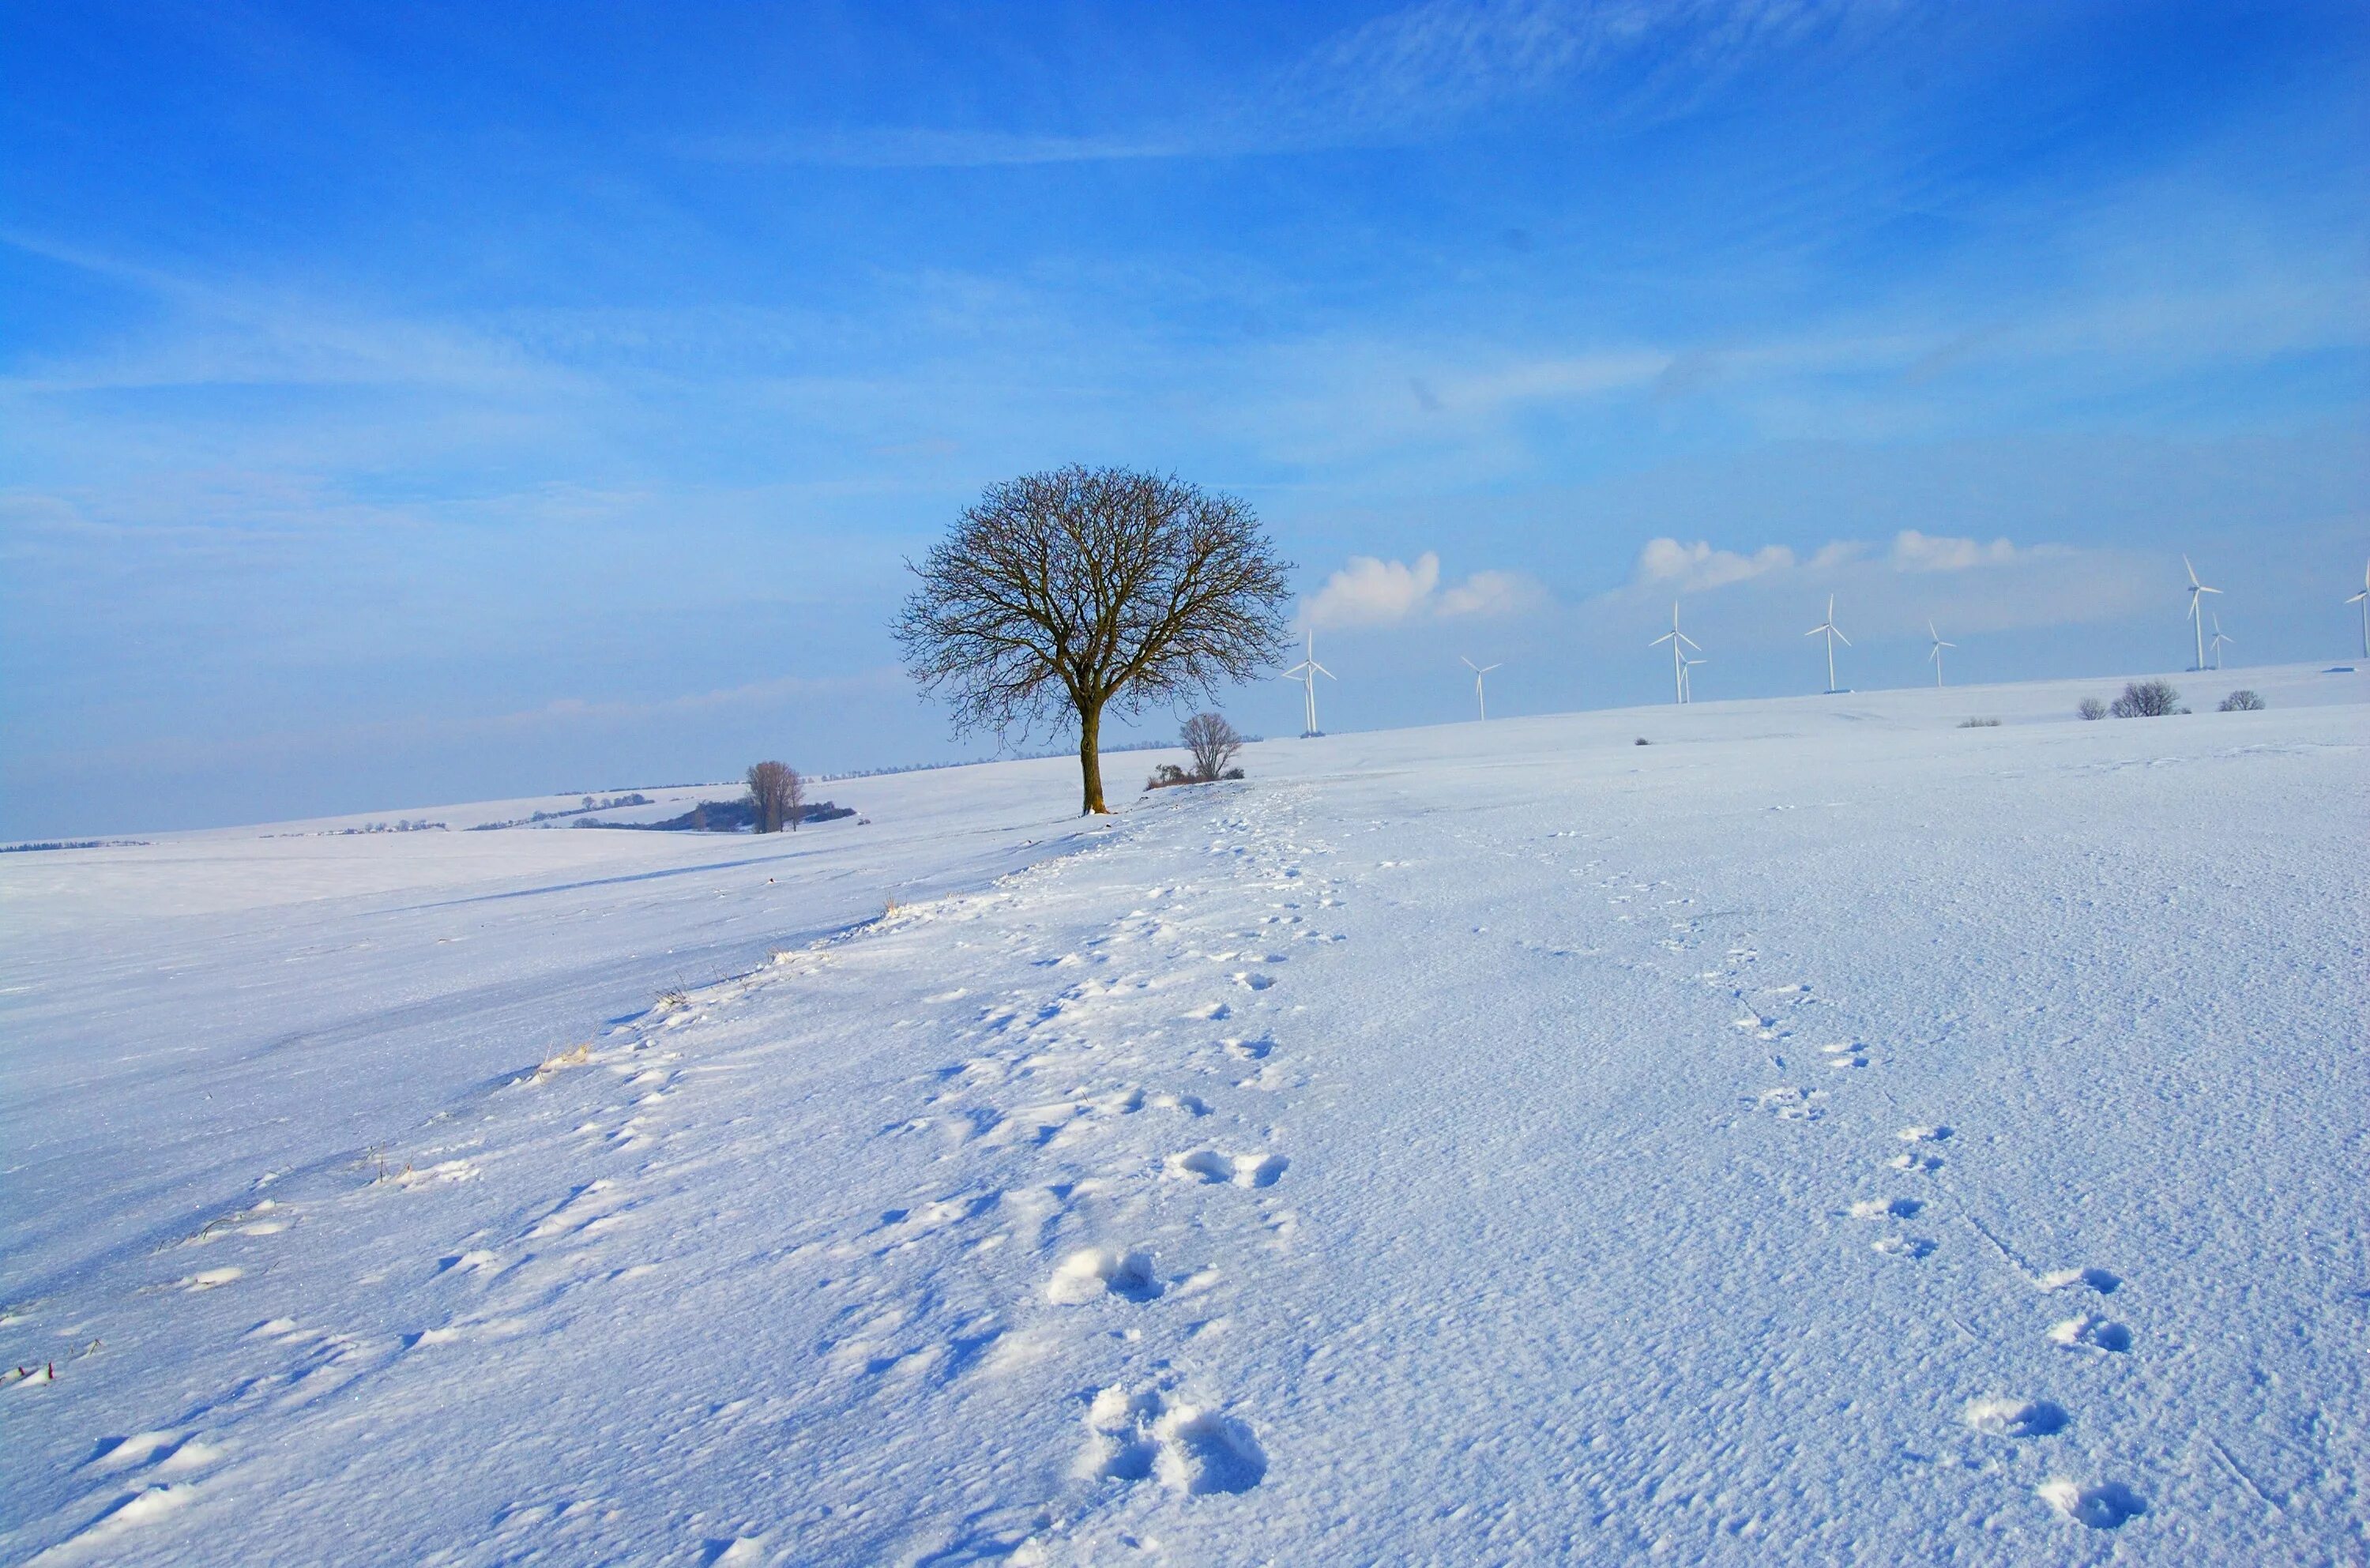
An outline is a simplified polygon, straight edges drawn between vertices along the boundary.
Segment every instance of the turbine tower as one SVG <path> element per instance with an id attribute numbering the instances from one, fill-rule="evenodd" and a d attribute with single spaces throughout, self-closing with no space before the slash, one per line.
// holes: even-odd
<path id="1" fill-rule="evenodd" d="M 1502 666 L 1502 661 L 1487 666 L 1476 666 L 1470 659 L 1460 656 L 1463 663 L 1476 673 L 1476 690 L 1480 720 L 1486 722 L 1486 695 L 1484 689 L 1484 678 L 1488 673 Z"/>
<path id="2" fill-rule="evenodd" d="M 2195 638 L 2196 658 L 2192 669 L 2203 672 L 2205 668 L 2205 637 L 2201 597 L 2205 594 L 2219 594 L 2222 590 L 2202 584 L 2185 553 L 2182 558 L 2190 581 L 2190 598 L 2188 614 L 2192 622 Z"/>
<path id="3" fill-rule="evenodd" d="M 1685 657 L 1684 648 L 1693 648 L 1701 652 L 1701 648 L 1679 629 L 1679 604 L 1674 598 L 1673 609 L 1673 624 L 1670 631 L 1651 640 L 1649 646 L 1657 646 L 1667 641 L 1674 647 L 1674 702 L 1683 706 L 1690 700 L 1690 689 L 1686 671 L 1690 663 Z"/>
<path id="4" fill-rule="evenodd" d="M 1929 617 L 1929 635 L 1933 644 L 1929 656 L 1936 668 L 1936 683 L 1939 689 L 1944 686 L 1942 650 L 1949 648 L 1955 648 L 1955 644 L 1940 639 Z"/>
<path id="5" fill-rule="evenodd" d="M 2219 671 L 2222 667 L 2221 647 L 2224 643 L 2236 641 L 2219 631 L 2218 613 L 2213 616 L 2213 633 L 2208 644 L 2211 653 L 2213 670 Z"/>
<path id="6" fill-rule="evenodd" d="M 1805 633 L 1806 636 L 1824 636 L 1828 675 L 1827 694 L 1835 694 L 1838 690 L 1835 681 L 1834 646 L 1838 639 L 1850 647 L 1849 640 L 1834 625 L 1834 597 L 1831 594 L 1825 621 Z"/>
<path id="7" fill-rule="evenodd" d="M 1281 678 L 1299 678 L 1305 686 L 1305 727 L 1302 738 L 1312 738 L 1321 734 L 1317 722 L 1315 680 L 1318 674 L 1339 680 L 1331 672 L 1317 662 L 1314 656 L 1313 628 L 1307 630 L 1306 655 L 1302 663 L 1283 672 Z"/>
<path id="8" fill-rule="evenodd" d="M 2344 603 L 2362 605 L 2362 615 L 2363 657 L 2370 661 L 2370 564 L 2365 564 L 2364 591 L 2350 596 Z"/>

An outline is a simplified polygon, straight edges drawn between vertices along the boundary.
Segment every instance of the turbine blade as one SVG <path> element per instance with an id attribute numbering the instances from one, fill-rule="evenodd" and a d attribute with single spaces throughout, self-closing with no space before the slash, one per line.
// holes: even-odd
<path id="1" fill-rule="evenodd" d="M 2222 591 L 2216 588 L 2201 584 L 2197 586 L 2199 593 L 2205 594 L 2221 594 Z"/>
<path id="2" fill-rule="evenodd" d="M 1674 631 L 1674 635 L 1677 637 L 1679 640 L 1688 647 L 1701 651 L 1701 644 L 1696 643 L 1693 640 Z"/>
<path id="3" fill-rule="evenodd" d="M 2352 604 L 2360 603 L 2370 598 L 2370 587 L 2351 596 L 2344 600 L 2344 604 Z"/>
<path id="4" fill-rule="evenodd" d="M 1843 641 L 1847 646 L 1850 646 L 1850 640 L 1837 629 L 1834 629 L 1834 634 L 1837 640 Z"/>
<path id="5" fill-rule="evenodd" d="M 2192 565 L 2184 553 L 2182 559 L 2191 582 L 2194 587 L 2199 582 Z"/>

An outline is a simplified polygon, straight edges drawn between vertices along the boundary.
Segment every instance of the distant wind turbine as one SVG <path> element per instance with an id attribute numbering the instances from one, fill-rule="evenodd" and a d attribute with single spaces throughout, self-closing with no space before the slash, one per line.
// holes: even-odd
<path id="1" fill-rule="evenodd" d="M 2218 624 L 2218 613 L 2212 616 L 2214 630 L 2208 645 L 2211 651 L 2213 670 L 2219 671 L 2222 667 L 2221 647 L 2224 643 L 2236 641 L 2221 632 Z"/>
<path id="2" fill-rule="evenodd" d="M 1681 691 L 1680 699 L 1682 703 L 1692 703 L 1692 685 L 1691 673 L 1693 668 L 1708 663 L 1708 659 L 1682 659 L 1680 686 Z"/>
<path id="3" fill-rule="evenodd" d="M 1936 668 L 1936 683 L 1939 689 L 1944 686 L 1942 650 L 1949 648 L 1955 648 L 1955 644 L 1940 639 L 1929 617 L 1929 633 L 1933 645 L 1929 656 Z"/>
<path id="4" fill-rule="evenodd" d="M 2202 584 L 2185 553 L 2182 558 L 2190 579 L 2190 598 L 2188 614 L 2195 631 L 2196 659 L 2192 668 L 2198 671 L 2205 670 L 2205 636 L 2203 625 L 2204 617 L 2201 608 L 2203 594 L 2220 594 L 2222 590 Z"/>
<path id="5" fill-rule="evenodd" d="M 2370 564 L 2365 564 L 2364 592 L 2356 593 L 2344 602 L 2362 605 L 2363 657 L 2370 661 Z"/>
<path id="6" fill-rule="evenodd" d="M 1686 673 L 1690 662 L 1685 658 L 1684 648 L 1693 648 L 1701 652 L 1701 647 L 1686 637 L 1679 628 L 1679 604 L 1674 598 L 1673 608 L 1673 624 L 1670 631 L 1651 640 L 1649 647 L 1669 642 L 1672 646 L 1674 654 L 1674 702 L 1683 705 L 1690 701 L 1690 686 Z"/>
<path id="7" fill-rule="evenodd" d="M 1313 646 L 1313 628 L 1307 630 L 1306 655 L 1302 663 L 1283 672 L 1282 678 L 1299 678 L 1304 685 L 1306 714 L 1303 739 L 1322 734 L 1318 728 L 1315 680 L 1319 674 L 1329 679 L 1339 679 L 1315 660 Z"/>
<path id="8" fill-rule="evenodd" d="M 1502 661 L 1487 666 L 1476 666 L 1470 659 L 1460 656 L 1463 663 L 1476 673 L 1476 690 L 1480 720 L 1486 722 L 1486 695 L 1484 689 L 1484 678 L 1488 673 L 1502 666 Z"/>
<path id="9" fill-rule="evenodd" d="M 1828 676 L 1827 693 L 1831 695 L 1837 693 L 1834 657 L 1834 645 L 1838 639 L 1850 647 L 1849 640 L 1834 625 L 1834 597 L 1831 594 L 1825 620 L 1819 626 L 1810 629 L 1805 636 L 1825 636 Z"/>

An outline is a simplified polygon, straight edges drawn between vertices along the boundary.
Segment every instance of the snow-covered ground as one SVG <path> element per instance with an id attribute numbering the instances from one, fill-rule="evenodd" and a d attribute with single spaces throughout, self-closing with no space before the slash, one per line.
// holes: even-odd
<path id="1" fill-rule="evenodd" d="M 2269 711 L 2081 724 L 2070 710 L 2108 680 L 1606 712 L 1260 745 L 1246 783 L 1138 797 L 1107 824 L 1074 820 L 1074 765 L 1019 762 L 831 785 L 867 817 L 772 840 L 573 830 L 273 837 L 259 830 L 167 836 L 146 847 L 0 856 L 0 1061 L 6 1061 L 0 1547 L 11 1562 L 268 1563 L 1629 1561 L 2337 1562 L 2370 1555 L 2370 676 L 2292 669 L 2176 678 L 2198 707 L 2248 684 Z"/>

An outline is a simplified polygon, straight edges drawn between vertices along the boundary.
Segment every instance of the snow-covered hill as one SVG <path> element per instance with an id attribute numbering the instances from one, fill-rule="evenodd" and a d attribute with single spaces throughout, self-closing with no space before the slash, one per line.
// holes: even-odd
<path id="1" fill-rule="evenodd" d="M 1246 783 L 1142 796 L 1110 823 L 1078 824 L 1072 764 L 1009 763 L 833 785 L 869 818 L 772 839 L 555 831 L 271 837 L 256 829 L 0 859 L 6 1228 L 0 1411 L 6 1558 L 63 1562 L 2330 1562 L 2370 1554 L 2370 674 L 2258 670 L 2176 679 L 2200 709 L 2243 683 L 2269 710 L 2081 724 L 2070 710 L 2107 680 L 1607 712 L 1258 745 Z"/>

